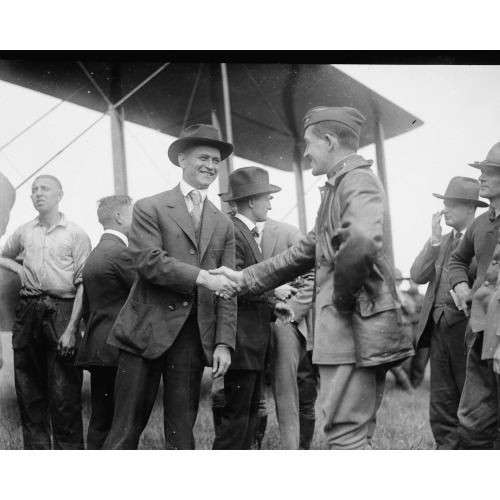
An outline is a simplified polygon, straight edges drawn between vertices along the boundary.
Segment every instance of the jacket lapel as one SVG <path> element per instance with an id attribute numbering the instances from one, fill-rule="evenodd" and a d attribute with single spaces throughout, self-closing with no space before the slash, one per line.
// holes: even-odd
<path id="1" fill-rule="evenodd" d="M 450 232 L 444 239 L 442 242 L 443 247 L 439 253 L 438 257 L 435 263 L 435 272 L 434 295 L 439 285 L 443 267 L 446 263 L 445 264 L 446 257 L 452 254 L 449 252 L 452 240 L 453 240 L 453 231 Z"/>
<path id="2" fill-rule="evenodd" d="M 201 227 L 199 247 L 200 261 L 201 261 L 208 247 L 218 222 L 219 212 L 217 208 L 212 204 L 208 198 L 205 198 L 202 215 L 201 223 Z"/>
<path id="3" fill-rule="evenodd" d="M 267 220 L 264 226 L 263 234 L 261 242 L 262 248 L 262 254 L 264 261 L 270 258 L 274 255 L 273 251 L 274 252 L 279 234 L 278 233 L 278 227 L 273 221 Z"/>
<path id="4" fill-rule="evenodd" d="M 234 224 L 238 226 L 247 242 L 257 263 L 262 261 L 263 257 L 261 252 L 256 242 L 254 237 L 251 232 L 248 228 L 247 225 L 237 218 L 233 217 Z"/>
<path id="5" fill-rule="evenodd" d="M 180 185 L 177 185 L 174 189 L 167 194 L 166 204 L 170 208 L 169 215 L 191 240 L 195 246 L 198 246 L 193 224 L 190 214 L 189 214 L 185 200 L 180 189 Z"/>

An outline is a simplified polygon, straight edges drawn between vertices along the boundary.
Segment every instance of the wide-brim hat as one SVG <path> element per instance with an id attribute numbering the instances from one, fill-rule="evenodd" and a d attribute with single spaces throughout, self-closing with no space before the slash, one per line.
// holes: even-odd
<path id="1" fill-rule="evenodd" d="M 451 179 L 444 195 L 433 193 L 434 197 L 441 199 L 460 202 L 463 203 L 472 204 L 478 207 L 487 207 L 488 204 L 478 199 L 480 186 L 479 182 L 475 179 L 458 176 Z"/>
<path id="2" fill-rule="evenodd" d="M 480 162 L 475 162 L 468 165 L 479 169 L 486 166 L 500 167 L 500 142 L 494 145 L 490 150 L 487 155 L 486 159 Z"/>
<path id="3" fill-rule="evenodd" d="M 236 170 L 229 175 L 229 191 L 225 193 L 220 194 L 222 201 L 227 202 L 233 201 L 257 195 L 274 193 L 281 191 L 280 187 L 269 183 L 269 173 L 264 169 L 259 167 L 251 166 L 241 168 Z"/>
<path id="4" fill-rule="evenodd" d="M 179 166 L 178 159 L 178 154 L 189 148 L 201 145 L 205 145 L 213 147 L 220 151 L 221 161 L 225 160 L 229 156 L 234 152 L 234 146 L 230 143 L 222 141 L 219 129 L 213 126 L 205 124 L 197 124 L 186 128 L 181 132 L 181 137 L 172 143 L 168 150 L 168 155 L 170 160 L 174 165 Z"/>

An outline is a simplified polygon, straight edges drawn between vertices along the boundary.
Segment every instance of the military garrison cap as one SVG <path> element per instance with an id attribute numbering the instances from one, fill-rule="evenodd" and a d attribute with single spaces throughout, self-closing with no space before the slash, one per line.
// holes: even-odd
<path id="1" fill-rule="evenodd" d="M 350 128 L 359 136 L 361 127 L 365 123 L 366 119 L 357 109 L 349 107 L 330 107 L 320 106 L 311 109 L 307 112 L 303 120 L 304 131 L 308 126 L 325 121 L 332 121 L 340 123 Z"/>

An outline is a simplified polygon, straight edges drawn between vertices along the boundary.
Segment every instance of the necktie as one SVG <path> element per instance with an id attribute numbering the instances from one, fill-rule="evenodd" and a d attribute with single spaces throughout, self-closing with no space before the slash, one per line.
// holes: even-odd
<path id="1" fill-rule="evenodd" d="M 462 234 L 461 232 L 457 232 L 454 239 L 452 243 L 452 250 L 453 250 L 457 247 L 460 242 L 460 241 Z"/>
<path id="2" fill-rule="evenodd" d="M 258 240 L 259 234 L 259 232 L 257 226 L 255 226 L 251 231 L 252 234 L 256 240 Z"/>
<path id="3" fill-rule="evenodd" d="M 193 221 L 194 228 L 197 233 L 200 223 L 201 215 L 201 200 L 202 200 L 200 192 L 197 190 L 192 190 L 189 195 L 193 203 L 193 208 L 190 214 Z"/>

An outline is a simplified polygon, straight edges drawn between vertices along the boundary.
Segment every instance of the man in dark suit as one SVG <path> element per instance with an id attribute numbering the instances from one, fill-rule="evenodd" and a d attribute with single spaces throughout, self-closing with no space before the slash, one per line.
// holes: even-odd
<path id="1" fill-rule="evenodd" d="M 113 416 L 114 387 L 119 353 L 119 349 L 106 343 L 112 327 L 128 296 L 136 275 L 128 247 L 128 239 L 132 218 L 133 205 L 130 197 L 122 195 L 103 197 L 98 203 L 98 219 L 105 230 L 99 243 L 89 256 L 82 271 L 84 289 L 83 298 L 83 316 L 87 326 L 74 364 L 90 371 L 91 377 L 91 414 L 87 436 L 87 449 L 101 449 L 110 430 Z"/>
<path id="2" fill-rule="evenodd" d="M 465 381 L 466 365 L 466 354 L 464 344 L 464 337 L 468 319 L 462 310 L 458 308 L 450 292 L 448 269 L 449 260 L 452 252 L 458 245 L 466 229 L 474 219 L 476 208 L 488 206 L 479 199 L 479 182 L 474 179 L 463 177 L 453 177 L 450 182 L 444 196 L 436 194 L 434 196 L 444 200 L 444 209 L 434 214 L 432 220 L 432 235 L 414 262 L 410 272 L 412 280 L 419 285 L 429 283 L 421 313 L 417 333 L 418 348 L 430 347 L 431 372 L 430 393 L 430 424 L 438 449 L 456 449 L 459 443 L 458 434 L 458 408 Z M 443 214 L 447 225 L 454 230 L 443 237 L 440 222 Z"/>
<path id="3" fill-rule="evenodd" d="M 255 434 L 262 386 L 262 380 L 270 334 L 270 324 L 273 308 L 270 296 L 249 296 L 238 298 L 238 311 L 235 353 L 231 365 L 224 379 L 225 404 L 220 412 L 221 422 L 217 428 L 213 449 L 231 449 L 235 450 L 250 449 Z M 282 189 L 270 184 L 267 171 L 258 167 L 245 167 L 234 171 L 229 177 L 229 186 L 230 192 L 222 196 L 223 201 L 237 203 L 237 212 L 233 217 L 236 247 L 236 269 L 240 270 L 263 260 L 258 228 L 255 223 L 265 221 L 271 206 L 272 194 Z"/>
<path id="4" fill-rule="evenodd" d="M 161 378 L 163 378 L 163 396 L 165 443 L 166 449 L 194 449 L 195 443 L 192 430 L 197 416 L 202 375 L 205 364 L 212 366 L 212 377 L 224 376 L 231 362 L 231 354 L 235 345 L 236 323 L 236 300 L 222 301 L 213 292 L 226 297 L 237 288 L 229 279 L 214 280 L 207 270 L 222 264 L 234 269 L 234 229 L 231 220 L 217 209 L 206 197 L 209 185 L 216 179 L 221 162 L 233 152 L 233 145 L 222 141 L 218 129 L 208 125 L 193 125 L 184 130 L 180 138 L 172 143 L 168 152 L 170 160 L 182 169 L 182 181 L 174 189 L 137 201 L 134 207 L 130 238 L 130 250 L 138 276 L 111 332 L 108 342 L 121 349 L 115 388 L 115 408 L 112 426 L 104 447 L 108 449 L 135 449 L 152 410 Z"/>

